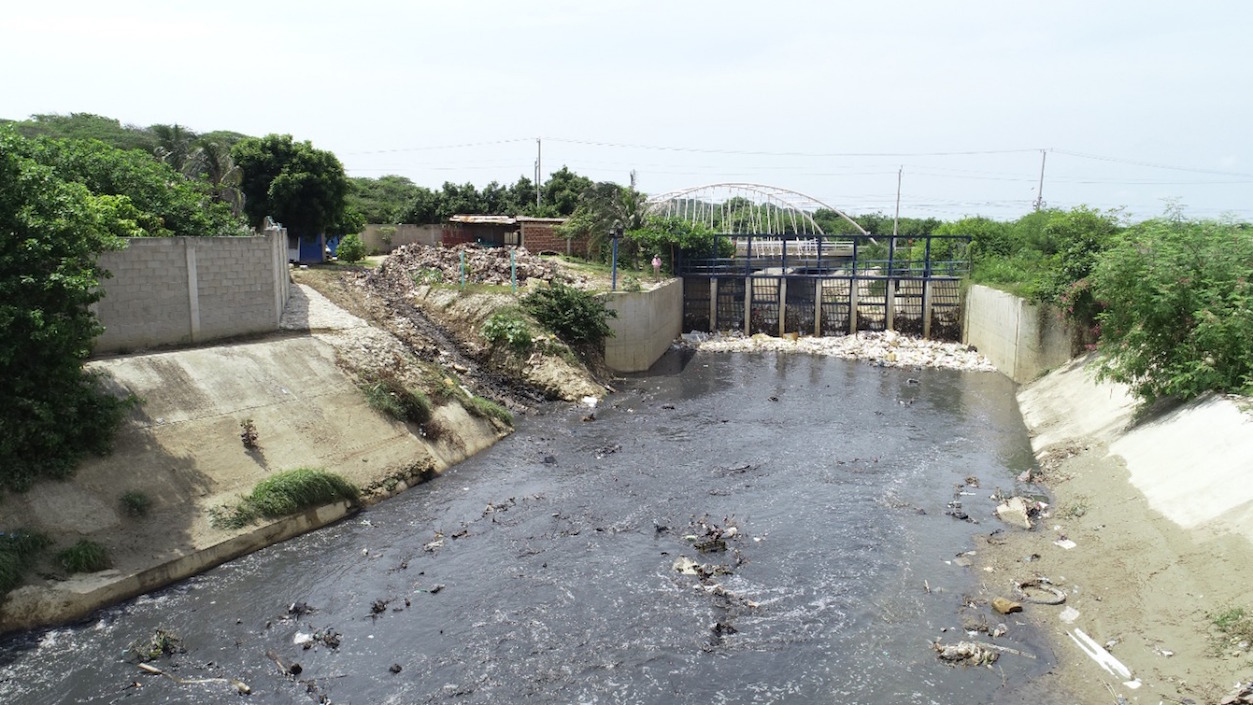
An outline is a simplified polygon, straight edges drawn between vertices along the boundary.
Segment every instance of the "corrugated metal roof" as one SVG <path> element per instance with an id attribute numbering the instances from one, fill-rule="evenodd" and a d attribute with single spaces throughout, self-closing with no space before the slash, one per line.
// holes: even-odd
<path id="1" fill-rule="evenodd" d="M 568 219 L 563 217 L 553 218 L 532 217 L 526 216 L 519 216 L 515 219 L 520 222 L 558 223 L 557 224 L 563 223 Z"/>

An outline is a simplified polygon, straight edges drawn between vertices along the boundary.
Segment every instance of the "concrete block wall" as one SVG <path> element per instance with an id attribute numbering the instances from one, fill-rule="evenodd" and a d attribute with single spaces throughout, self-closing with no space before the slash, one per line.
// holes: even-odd
<path id="1" fill-rule="evenodd" d="M 93 307 L 105 330 L 92 345 L 95 353 L 115 352 L 163 346 L 196 344 L 212 340 L 276 330 L 290 292 L 285 233 L 277 230 L 255 237 L 220 237 L 130 238 L 126 249 L 100 255 L 99 264 L 113 275 L 102 282 L 104 298 Z"/>
<path id="2" fill-rule="evenodd" d="M 972 285 L 966 294 L 963 342 L 974 346 L 1003 373 L 1019 383 L 1029 382 L 1049 370 L 1065 364 L 1072 356 L 1072 331 L 1056 310 L 1031 303 L 1019 297 L 981 285 Z"/>
<path id="3" fill-rule="evenodd" d="M 674 279 L 650 291 L 611 293 L 607 304 L 618 315 L 608 321 L 615 335 L 605 341 L 605 361 L 610 368 L 619 372 L 642 372 L 650 368 L 682 332 L 683 290 L 681 279 Z"/>
<path id="4" fill-rule="evenodd" d="M 384 224 L 368 224 L 363 232 L 359 235 L 366 246 L 367 252 L 388 253 L 401 246 L 410 244 L 439 245 L 443 226 L 436 224 L 425 225 L 403 224 L 392 225 Z M 395 230 L 388 239 L 384 237 L 383 228 L 394 228 Z M 390 239 L 390 244 L 386 241 Z"/>

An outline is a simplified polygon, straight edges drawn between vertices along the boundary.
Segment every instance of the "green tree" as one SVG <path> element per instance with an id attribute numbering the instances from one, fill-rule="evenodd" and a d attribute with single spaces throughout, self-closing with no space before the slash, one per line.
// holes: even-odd
<path id="1" fill-rule="evenodd" d="M 616 226 L 621 226 L 625 232 L 642 228 L 645 222 L 645 195 L 634 190 L 611 182 L 601 182 L 588 185 L 580 195 L 578 205 L 565 223 L 557 228 L 557 232 L 567 239 L 583 238 L 588 244 L 589 257 L 593 259 L 603 259 L 608 256 L 610 238 L 609 233 Z M 635 251 L 622 251 L 620 242 L 620 257 L 634 259 Z"/>
<path id="2" fill-rule="evenodd" d="M 357 177 L 350 179 L 346 204 L 361 213 L 367 223 L 386 224 L 403 222 L 404 217 L 418 195 L 419 187 L 406 177 L 394 175 L 388 175 L 377 178 Z"/>
<path id="3" fill-rule="evenodd" d="M 574 213 L 579 204 L 581 196 L 594 184 L 589 178 L 581 176 L 564 166 L 559 170 L 552 173 L 541 189 L 544 209 L 556 217 L 570 216 Z"/>
<path id="4" fill-rule="evenodd" d="M 240 234 L 242 224 L 231 212 L 229 205 L 215 200 L 207 184 L 188 179 L 165 164 L 139 151 L 117 149 L 97 140 L 39 138 L 32 141 L 32 158 L 52 168 L 58 178 L 83 184 L 92 194 L 125 196 L 136 210 L 135 219 L 143 231 L 137 234 L 156 236 L 182 235 L 187 236 L 220 236 Z"/>
<path id="5" fill-rule="evenodd" d="M 407 209 L 402 217 L 401 222 L 421 225 L 426 224 L 440 224 L 441 200 L 440 194 L 424 187 L 418 187 Z"/>
<path id="6" fill-rule="evenodd" d="M 0 331 L 0 369 L 7 371 L 0 378 L 0 486 L 22 492 L 40 477 L 67 478 L 84 452 L 106 453 L 127 403 L 103 391 L 100 379 L 84 371 L 83 363 L 90 351 L 91 341 L 102 329 L 89 307 L 103 296 L 98 283 L 105 274 L 97 264 L 98 253 L 122 247 L 120 236 L 137 235 L 136 211 L 126 196 L 92 195 L 83 184 L 61 180 L 54 169 L 35 160 L 40 145 L 22 139 L 11 130 L 0 128 Z"/>
<path id="7" fill-rule="evenodd" d="M 173 170 L 183 173 L 193 155 L 196 134 L 185 127 L 177 124 L 172 125 L 156 124 L 147 128 L 156 138 L 156 144 L 153 150 L 154 156 L 159 160 L 169 165 Z"/>
<path id="8" fill-rule="evenodd" d="M 267 215 L 282 223 L 290 233 L 303 237 L 317 236 L 342 221 L 348 187 L 348 179 L 339 160 L 331 152 L 315 149 L 309 141 L 295 142 L 290 135 L 271 134 L 263 138 L 247 138 L 236 144 L 230 152 L 235 163 L 242 171 L 241 189 L 245 198 L 244 211 L 253 227 L 259 227 Z"/>
<path id="9" fill-rule="evenodd" d="M 1105 306 L 1097 318 L 1101 326 L 1099 348 L 1105 353 L 1100 369 L 1103 377 L 1128 384 L 1139 398 L 1149 402 L 1164 397 L 1191 398 L 1211 390 L 1253 394 L 1253 281 L 1253 225 L 1208 221 L 1187 221 L 1176 211 L 1166 217 L 1142 223 L 1117 236 L 1112 247 L 1101 253 L 1091 274 L 1093 295 Z"/>
<path id="10" fill-rule="evenodd" d="M 205 183 L 215 200 L 226 205 L 237 219 L 242 216 L 244 199 L 241 189 L 242 172 L 235 163 L 230 153 L 230 145 L 225 139 L 217 139 L 206 136 L 198 140 L 194 150 L 184 167 L 184 173 Z"/>
<path id="11" fill-rule="evenodd" d="M 29 120 L 15 123 L 18 132 L 27 137 L 43 136 L 62 139 L 89 140 L 99 140 L 115 148 L 125 150 L 139 150 L 152 155 L 157 146 L 157 138 L 151 131 L 131 125 L 123 126 L 118 120 L 88 113 L 73 113 L 69 115 L 47 114 L 34 115 Z"/>
<path id="12" fill-rule="evenodd" d="M 676 260 L 681 256 L 692 257 L 730 256 L 734 250 L 730 240 L 723 238 L 721 242 L 726 249 L 721 252 L 714 252 L 714 231 L 705 225 L 678 218 L 649 218 L 642 226 L 627 232 L 626 239 L 633 245 L 631 249 L 638 259 L 629 260 L 629 264 L 641 266 L 655 254 L 662 258 L 664 269 L 673 272 Z"/>

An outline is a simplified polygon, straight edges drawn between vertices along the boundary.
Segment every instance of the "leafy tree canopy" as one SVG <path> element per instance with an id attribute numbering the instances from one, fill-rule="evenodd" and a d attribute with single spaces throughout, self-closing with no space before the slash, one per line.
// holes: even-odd
<path id="1" fill-rule="evenodd" d="M 127 403 L 104 392 L 98 379 L 82 369 L 93 337 L 102 329 L 89 307 L 102 296 L 98 283 L 104 274 L 96 263 L 98 253 L 122 247 L 120 237 L 138 234 L 141 229 L 136 219 L 141 216 L 125 195 L 93 195 L 84 184 L 62 178 L 55 167 L 40 162 L 47 142 L 24 140 L 11 129 L 0 127 L 0 331 L 0 368 L 8 371 L 0 377 L 0 487 L 22 491 L 39 477 L 67 477 L 85 452 L 105 453 Z"/>
<path id="2" fill-rule="evenodd" d="M 309 141 L 297 142 L 289 135 L 272 134 L 262 138 L 247 138 L 237 143 L 230 151 L 235 163 L 242 171 L 241 190 L 245 196 L 244 211 L 253 227 L 260 227 L 267 215 L 282 223 L 293 234 L 304 237 L 326 232 L 334 234 L 334 229 L 345 222 L 345 202 L 350 184 L 341 164 L 332 152 L 314 149 Z"/>
<path id="3" fill-rule="evenodd" d="M 139 228 L 134 235 L 165 236 L 173 235 L 196 236 L 240 235 L 242 223 L 233 215 L 229 206 L 214 199 L 211 191 L 204 183 L 187 179 L 165 164 L 137 151 L 117 149 L 97 140 L 39 138 L 28 142 L 29 157 L 52 169 L 59 179 L 82 184 L 90 193 L 100 196 L 125 196 L 134 210 L 133 217 Z"/>

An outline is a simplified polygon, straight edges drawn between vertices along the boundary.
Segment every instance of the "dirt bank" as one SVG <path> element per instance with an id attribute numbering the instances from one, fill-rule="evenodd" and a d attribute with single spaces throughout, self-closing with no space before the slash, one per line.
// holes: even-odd
<path id="1" fill-rule="evenodd" d="M 1253 427 L 1239 400 L 1213 397 L 1137 421 L 1133 401 L 1120 386 L 1094 383 L 1081 360 L 1023 387 L 1018 398 L 1042 469 L 1016 489 L 1023 494 L 1047 488 L 1052 500 L 1031 531 L 1006 527 L 978 543 L 974 570 L 983 571 L 981 600 L 1003 597 L 1023 601 L 1014 588 L 1017 583 L 1045 577 L 1066 596 L 1064 605 L 1024 604 L 1024 612 L 999 619 L 1037 624 L 1050 640 L 1059 665 L 1032 687 L 1041 703 L 1219 703 L 1237 681 L 1253 678 L 1249 647 L 1228 640 L 1214 627 L 1214 616 L 1233 607 L 1253 608 L 1253 532 L 1249 518 L 1253 505 Z M 1131 671 L 1130 679 L 1106 672 L 1077 645 L 1080 629 Z"/>

